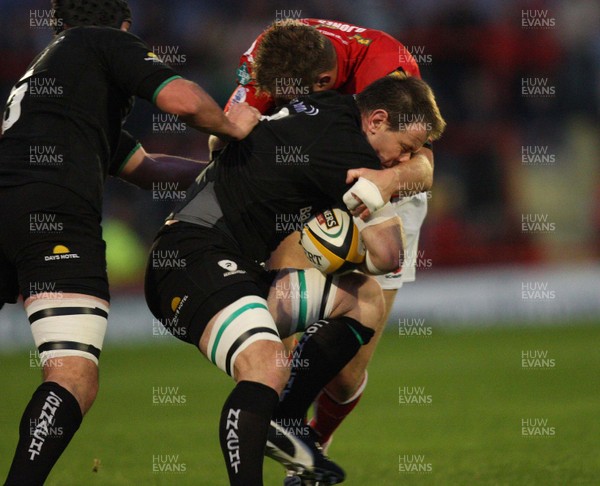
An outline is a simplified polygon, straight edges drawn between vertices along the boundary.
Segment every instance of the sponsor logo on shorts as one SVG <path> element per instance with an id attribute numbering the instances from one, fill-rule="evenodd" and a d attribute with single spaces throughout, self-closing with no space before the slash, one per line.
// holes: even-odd
<path id="1" fill-rule="evenodd" d="M 218 262 L 218 264 L 222 269 L 228 270 L 222 276 L 226 277 L 237 274 L 243 274 L 248 273 L 244 270 L 240 270 L 238 269 L 238 265 L 234 262 L 230 260 L 222 260 Z"/>
<path id="2" fill-rule="evenodd" d="M 388 280 L 398 280 L 402 278 L 402 274 L 400 269 L 399 271 L 393 273 L 389 273 L 384 276 L 385 279 Z"/>
<path id="3" fill-rule="evenodd" d="M 72 253 L 70 249 L 63 245 L 56 245 L 53 249 L 52 254 L 44 257 L 44 261 L 58 261 L 69 260 L 80 259 L 80 256 L 76 253 Z"/>
<path id="4" fill-rule="evenodd" d="M 181 310 L 187 301 L 190 296 L 186 295 L 182 298 L 177 296 L 171 300 L 171 308 L 174 313 L 174 317 L 170 321 L 170 326 L 177 326 L 179 319 Z"/>
<path id="5" fill-rule="evenodd" d="M 182 301 L 182 298 L 178 297 L 174 297 L 171 302 L 171 308 L 173 312 L 176 312 L 178 310 L 179 306 Z M 187 296 L 183 297 L 186 298 L 187 298 Z"/>

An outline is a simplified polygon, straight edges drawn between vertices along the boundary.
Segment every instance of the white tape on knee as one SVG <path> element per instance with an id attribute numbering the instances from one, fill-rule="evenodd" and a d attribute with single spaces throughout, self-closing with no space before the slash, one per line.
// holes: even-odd
<path id="1" fill-rule="evenodd" d="M 304 331 L 307 325 L 330 316 L 333 306 L 337 290 L 337 285 L 339 277 L 334 275 L 327 277 L 316 268 L 301 270 L 290 270 L 289 274 L 291 291 L 289 297 L 291 301 L 292 316 L 291 317 L 291 329 L 290 334 Z"/>
<path id="2" fill-rule="evenodd" d="M 266 300 L 257 296 L 249 296 L 239 299 L 222 310 L 212 329 L 207 348 L 207 358 L 222 370 L 233 377 L 234 366 L 237 356 L 252 343 L 261 340 L 281 342 L 276 325 L 268 309 Z"/>
<path id="3" fill-rule="evenodd" d="M 343 200 L 349 210 L 351 211 L 359 206 L 362 201 L 369 210 L 372 213 L 383 207 L 385 203 L 376 184 L 360 176 L 358 180 L 344 195 Z M 360 199 L 359 202 L 356 198 Z"/>
<path id="4" fill-rule="evenodd" d="M 42 367 L 50 358 L 77 356 L 89 359 L 97 364 L 107 327 L 108 306 L 93 298 L 79 297 L 60 299 L 36 299 L 29 304 L 26 310 L 35 344 L 39 351 Z"/>

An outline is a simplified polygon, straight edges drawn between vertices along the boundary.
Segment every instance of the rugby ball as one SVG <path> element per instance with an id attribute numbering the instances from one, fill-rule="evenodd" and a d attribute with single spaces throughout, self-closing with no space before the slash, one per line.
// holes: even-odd
<path id="1" fill-rule="evenodd" d="M 309 219 L 302 228 L 300 242 L 305 254 L 312 265 L 325 274 L 342 273 L 353 271 L 364 261 L 366 250 L 359 233 L 358 229 L 354 224 L 352 216 L 347 212 L 339 208 L 332 208 L 316 214 Z"/>

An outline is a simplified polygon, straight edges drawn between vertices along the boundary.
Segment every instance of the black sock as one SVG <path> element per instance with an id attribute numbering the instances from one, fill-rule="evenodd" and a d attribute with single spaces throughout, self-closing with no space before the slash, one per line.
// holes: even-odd
<path id="1" fill-rule="evenodd" d="M 261 383 L 246 381 L 241 381 L 235 387 L 225 403 L 221 414 L 219 434 L 221 446 L 229 476 L 231 486 L 263 486 L 263 463 L 269 423 L 279 398 L 275 390 Z"/>
<path id="2" fill-rule="evenodd" d="M 78 402 L 72 394 L 61 386 L 53 382 L 45 382 L 39 386 L 33 395 L 22 416 L 19 431 L 19 440 L 5 486 L 22 485 L 34 486 L 43 484 L 51 470 L 81 424 L 82 415 Z"/>
<path id="3" fill-rule="evenodd" d="M 296 348 L 293 355 L 291 376 L 282 394 L 281 400 L 275 414 L 276 419 L 283 423 L 296 423 L 305 417 L 309 407 L 323 387 L 354 357 L 362 345 L 369 342 L 374 333 L 372 329 L 365 327 L 353 318 L 343 316 L 338 318 L 318 321 L 307 328 Z"/>

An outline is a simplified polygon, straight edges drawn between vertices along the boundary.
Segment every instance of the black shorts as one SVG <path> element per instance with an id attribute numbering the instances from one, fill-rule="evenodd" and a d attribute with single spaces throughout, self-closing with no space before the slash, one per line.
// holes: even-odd
<path id="1" fill-rule="evenodd" d="M 108 301 L 109 295 L 105 255 L 105 245 L 100 224 L 101 218 L 89 203 L 76 194 L 59 186 L 42 183 L 33 183 L 21 186 L 0 188 L 0 307 L 5 303 L 16 303 L 19 293 L 25 299 L 34 294 L 50 297 L 54 294 L 65 293 L 79 293 L 98 297 Z"/>
<path id="2" fill-rule="evenodd" d="M 245 296 L 257 295 L 266 299 L 268 295 L 270 286 L 275 276 L 275 272 L 268 272 L 254 261 L 243 256 L 236 242 L 220 230 L 183 222 L 178 222 L 172 225 L 163 227 L 159 233 L 150 253 L 146 271 L 145 287 L 146 301 L 153 315 L 175 336 L 182 340 L 198 346 L 202 334 L 210 319 L 225 307 Z"/>

